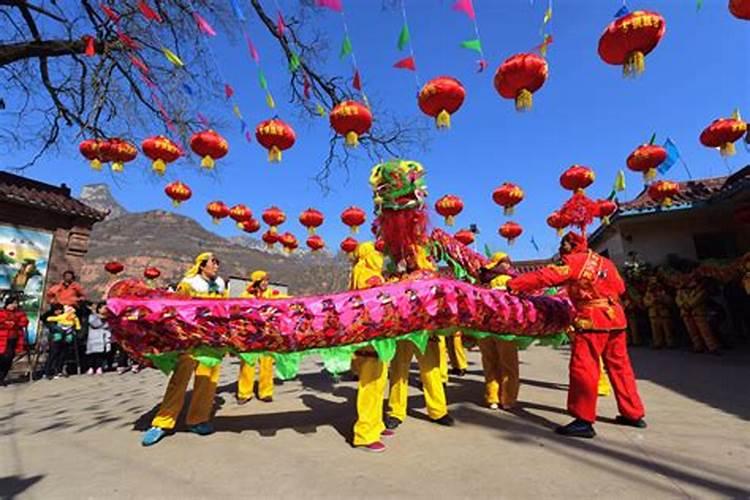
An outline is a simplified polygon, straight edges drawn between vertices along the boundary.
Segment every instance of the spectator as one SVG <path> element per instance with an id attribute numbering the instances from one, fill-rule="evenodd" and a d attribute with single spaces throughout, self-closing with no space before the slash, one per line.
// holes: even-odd
<path id="1" fill-rule="evenodd" d="M 22 350 L 25 338 L 26 328 L 28 324 L 28 319 L 25 313 L 19 308 L 19 298 L 15 295 L 9 295 L 4 302 L 4 308 L 0 310 L 0 386 L 4 386 L 6 377 L 12 365 L 15 354 L 17 350 Z"/>
<path id="2" fill-rule="evenodd" d="M 75 274 L 69 270 L 63 273 L 63 281 L 53 285 L 47 290 L 47 299 L 50 304 L 60 304 L 64 306 L 70 306 L 77 308 L 79 303 L 86 297 L 80 284 L 75 281 Z"/>
<path id="3" fill-rule="evenodd" d="M 100 376 L 103 372 L 106 354 L 111 350 L 111 335 L 106 317 L 107 311 L 106 302 L 99 302 L 92 308 L 92 312 L 88 317 L 89 329 L 86 344 L 86 352 L 89 368 L 87 373 L 90 375 L 96 374 Z"/>
<path id="4" fill-rule="evenodd" d="M 64 375 L 63 370 L 65 361 L 76 339 L 76 332 L 80 330 L 80 323 L 74 308 L 69 305 L 54 304 L 52 308 L 53 314 L 47 317 L 46 321 L 50 332 L 50 347 L 47 370 L 47 374 L 48 378 L 59 378 Z"/>

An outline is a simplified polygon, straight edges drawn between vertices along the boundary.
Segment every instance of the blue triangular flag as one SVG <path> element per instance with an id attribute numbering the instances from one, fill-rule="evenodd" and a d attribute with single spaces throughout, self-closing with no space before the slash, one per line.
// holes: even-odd
<path id="1" fill-rule="evenodd" d="M 674 164 L 680 159 L 680 154 L 675 144 L 668 137 L 663 146 L 667 153 L 667 157 L 657 169 L 660 174 L 664 174 L 671 169 Z"/>
<path id="2" fill-rule="evenodd" d="M 537 252 L 538 254 L 540 251 L 540 249 L 533 235 L 532 235 L 531 239 L 531 243 Z"/>
<path id="3" fill-rule="evenodd" d="M 615 13 L 614 17 L 617 18 L 621 17 L 629 13 L 629 10 L 626 5 L 624 5 Z"/>

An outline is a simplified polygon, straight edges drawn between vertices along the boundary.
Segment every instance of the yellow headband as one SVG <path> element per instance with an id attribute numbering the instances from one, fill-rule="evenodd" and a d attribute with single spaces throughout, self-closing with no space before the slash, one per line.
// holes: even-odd
<path id="1" fill-rule="evenodd" d="M 213 257 L 213 253 L 209 252 L 205 252 L 200 254 L 195 258 L 193 266 L 187 270 L 184 276 L 186 278 L 191 278 L 199 274 L 200 267 L 202 263 L 207 261 Z"/>
<path id="2" fill-rule="evenodd" d="M 504 252 L 497 252 L 492 255 L 487 266 L 488 269 L 491 269 L 495 267 L 500 263 L 505 260 L 509 260 L 508 254 Z"/>
<path id="3" fill-rule="evenodd" d="M 250 276 L 250 279 L 253 284 L 257 283 L 267 278 L 268 276 L 267 272 L 261 270 L 257 270 L 253 272 L 252 272 Z"/>

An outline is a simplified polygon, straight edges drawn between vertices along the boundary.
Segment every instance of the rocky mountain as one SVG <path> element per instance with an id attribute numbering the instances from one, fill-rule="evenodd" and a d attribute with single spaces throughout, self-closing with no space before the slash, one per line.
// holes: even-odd
<path id="1" fill-rule="evenodd" d="M 112 219 L 126 214 L 127 212 L 112 195 L 109 188 L 106 184 L 93 184 L 83 186 L 79 199 L 91 207 L 110 213 L 106 219 Z"/>
<path id="2" fill-rule="evenodd" d="M 114 260 L 124 263 L 125 269 L 118 277 L 142 277 L 143 270 L 149 266 L 156 266 L 162 273 L 156 284 L 160 286 L 178 282 L 185 270 L 200 252 L 213 251 L 221 261 L 221 275 L 226 279 L 233 277 L 246 278 L 252 270 L 263 269 L 270 273 L 272 281 L 286 284 L 293 295 L 320 293 L 343 290 L 347 286 L 349 266 L 345 256 L 318 253 L 306 255 L 302 254 L 289 256 L 280 252 L 269 252 L 261 242 L 256 239 L 257 245 L 233 238 L 228 239 L 206 230 L 192 218 L 171 212 L 160 210 L 137 213 L 129 213 L 123 210 L 118 216 L 109 218 L 95 225 L 92 234 L 81 277 L 82 284 L 90 291 L 92 296 L 98 296 L 105 290 L 110 278 L 104 269 L 105 263 Z M 99 195 L 103 194 L 104 190 L 96 190 Z M 116 207 L 120 205 L 113 199 Z"/>

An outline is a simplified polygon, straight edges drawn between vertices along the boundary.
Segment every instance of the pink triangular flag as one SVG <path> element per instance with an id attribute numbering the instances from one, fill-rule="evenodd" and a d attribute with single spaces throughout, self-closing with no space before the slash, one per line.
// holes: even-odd
<path id="1" fill-rule="evenodd" d="M 303 72 L 303 94 L 305 99 L 309 99 L 310 97 L 311 84 L 309 78 L 307 74 L 307 72 Z"/>
<path id="2" fill-rule="evenodd" d="M 151 8 L 145 0 L 140 0 L 138 6 L 139 9 L 145 18 L 149 20 L 155 21 L 160 24 L 163 21 L 160 15 L 155 11 Z"/>
<path id="3" fill-rule="evenodd" d="M 234 95 L 234 91 L 230 84 L 225 84 L 225 96 L 228 100 L 230 98 Z"/>
<path id="4" fill-rule="evenodd" d="M 416 71 L 416 66 L 414 57 L 410 56 L 408 57 L 397 61 L 394 65 L 395 68 L 406 69 L 413 71 Z"/>
<path id="5" fill-rule="evenodd" d="M 198 13 L 194 11 L 193 14 L 194 19 L 200 31 L 209 36 L 216 36 L 216 32 L 208 22 Z"/>
<path id="6" fill-rule="evenodd" d="M 277 15 L 277 31 L 280 36 L 284 36 L 285 28 L 285 22 L 282 13 L 279 11 Z"/>
<path id="7" fill-rule="evenodd" d="M 456 11 L 463 12 L 473 21 L 474 21 L 476 17 L 473 5 L 471 0 L 456 0 L 452 8 Z"/>
<path id="8" fill-rule="evenodd" d="M 316 0 L 316 6 L 321 7 L 327 8 L 333 10 L 337 12 L 343 12 L 343 6 L 341 0 Z"/>
<path id="9" fill-rule="evenodd" d="M 260 59 L 259 54 L 257 50 L 249 36 L 245 33 L 245 38 L 247 43 L 248 49 L 252 58 L 256 63 L 260 63 Z"/>
<path id="10" fill-rule="evenodd" d="M 355 70 L 352 86 L 357 90 L 360 91 L 362 90 L 361 78 L 360 74 L 358 70 Z"/>

